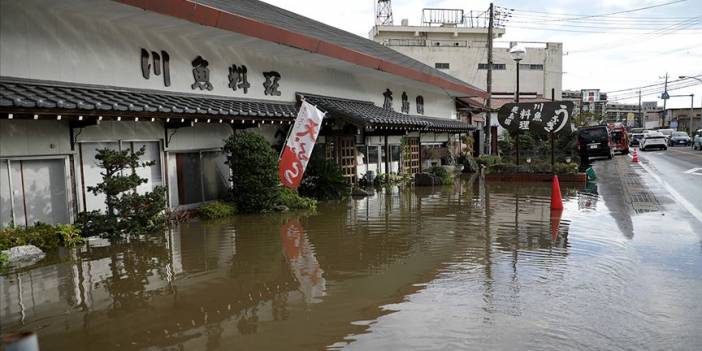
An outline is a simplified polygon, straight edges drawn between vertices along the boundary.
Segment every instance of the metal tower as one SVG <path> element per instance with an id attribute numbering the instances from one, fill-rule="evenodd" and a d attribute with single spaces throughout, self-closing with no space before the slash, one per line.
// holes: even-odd
<path id="1" fill-rule="evenodd" d="M 393 25 L 393 20 L 391 0 L 377 0 L 376 7 L 376 25 Z"/>

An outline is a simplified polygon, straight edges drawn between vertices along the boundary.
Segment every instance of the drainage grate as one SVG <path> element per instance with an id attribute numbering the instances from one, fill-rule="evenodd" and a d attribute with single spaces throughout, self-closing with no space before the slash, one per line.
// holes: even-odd
<path id="1" fill-rule="evenodd" d="M 652 193 L 645 191 L 643 192 L 636 192 L 631 194 L 631 196 L 632 202 L 647 203 L 657 203 L 657 201 L 655 197 Z"/>

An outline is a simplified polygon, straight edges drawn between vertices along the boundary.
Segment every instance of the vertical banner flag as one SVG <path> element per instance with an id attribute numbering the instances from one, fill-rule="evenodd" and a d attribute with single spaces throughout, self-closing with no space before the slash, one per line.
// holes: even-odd
<path id="1" fill-rule="evenodd" d="M 321 126 L 324 113 L 314 106 L 303 100 L 303 101 L 294 125 L 289 135 L 279 161 L 279 178 L 282 184 L 287 188 L 294 189 L 298 187 L 300 183 L 318 136 Z"/>

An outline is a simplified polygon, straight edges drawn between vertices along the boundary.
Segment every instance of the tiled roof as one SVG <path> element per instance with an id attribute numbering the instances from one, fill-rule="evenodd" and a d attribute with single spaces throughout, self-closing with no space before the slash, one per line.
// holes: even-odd
<path id="1" fill-rule="evenodd" d="M 405 114 L 382 108 L 368 101 L 355 100 L 324 96 L 312 94 L 300 93 L 305 100 L 331 115 L 331 117 L 338 117 L 348 119 L 351 123 L 362 126 L 377 127 L 398 127 L 403 129 L 420 130 L 445 131 L 462 131 L 473 129 L 472 126 L 464 122 L 442 118 L 421 116 Z"/>
<path id="2" fill-rule="evenodd" d="M 469 130 L 477 128 L 476 127 L 467 123 L 462 121 L 442 118 L 422 117 L 422 119 L 428 123 L 427 130 L 432 131 L 464 131 Z"/>
<path id="3" fill-rule="evenodd" d="M 482 90 L 452 76 L 394 50 L 377 42 L 283 9 L 258 0 L 200 0 L 198 3 L 260 22 L 341 46 L 345 48 L 412 69 L 436 77 L 464 86 L 468 86 L 478 90 Z"/>
<path id="4" fill-rule="evenodd" d="M 156 114 L 197 115 L 207 115 L 221 117 L 228 117 L 295 118 L 298 111 L 294 103 L 239 99 L 188 94 L 166 93 L 159 91 L 98 86 L 7 78 L 0 77 L 0 108 L 32 109 L 37 112 L 82 112 L 86 114 L 96 114 L 117 113 L 126 115 L 151 113 Z"/>

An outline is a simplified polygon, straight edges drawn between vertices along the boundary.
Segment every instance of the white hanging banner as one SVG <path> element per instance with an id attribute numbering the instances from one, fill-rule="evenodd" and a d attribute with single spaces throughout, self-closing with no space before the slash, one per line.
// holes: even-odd
<path id="1" fill-rule="evenodd" d="M 297 188 L 300 183 L 318 136 L 322 123 L 324 113 L 313 105 L 303 100 L 303 101 L 294 125 L 287 138 L 285 147 L 279 161 L 279 178 L 283 186 L 293 189 Z"/>

